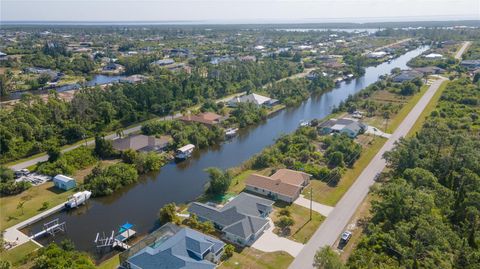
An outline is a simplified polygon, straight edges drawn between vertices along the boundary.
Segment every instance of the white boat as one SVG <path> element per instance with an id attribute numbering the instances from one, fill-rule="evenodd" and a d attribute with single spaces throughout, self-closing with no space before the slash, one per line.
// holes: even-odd
<path id="1" fill-rule="evenodd" d="M 195 147 L 193 144 L 189 144 L 177 149 L 175 157 L 177 159 L 182 160 L 186 159 L 190 157 Z"/>
<path id="2" fill-rule="evenodd" d="M 310 122 L 305 120 L 301 120 L 300 123 L 300 125 L 301 127 L 310 126 Z"/>
<path id="3" fill-rule="evenodd" d="M 91 192 L 86 190 L 87 191 L 78 192 L 74 194 L 70 197 L 69 198 L 65 204 L 65 207 L 68 208 L 74 208 L 79 206 L 83 204 L 90 198 L 92 193 Z"/>
<path id="4" fill-rule="evenodd" d="M 226 130 L 225 134 L 227 137 L 231 137 L 235 136 L 238 131 L 238 128 L 230 128 Z"/>

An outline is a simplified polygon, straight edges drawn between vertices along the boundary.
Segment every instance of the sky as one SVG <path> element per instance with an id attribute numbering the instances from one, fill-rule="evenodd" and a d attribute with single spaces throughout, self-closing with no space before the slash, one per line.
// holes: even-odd
<path id="1" fill-rule="evenodd" d="M 311 22 L 360 22 L 432 20 L 480 20 L 480 0 L 0 0 L 0 21 L 120 21 L 124 22 L 133 21 L 179 21 L 223 23 Z"/>

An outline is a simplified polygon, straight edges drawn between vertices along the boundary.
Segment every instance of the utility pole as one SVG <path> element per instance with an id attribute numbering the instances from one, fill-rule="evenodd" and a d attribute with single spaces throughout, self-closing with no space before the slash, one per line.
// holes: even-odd
<path id="1" fill-rule="evenodd" d="M 312 208 L 313 198 L 312 191 L 313 193 L 313 189 L 311 186 L 310 191 L 310 222 L 312 219 Z"/>

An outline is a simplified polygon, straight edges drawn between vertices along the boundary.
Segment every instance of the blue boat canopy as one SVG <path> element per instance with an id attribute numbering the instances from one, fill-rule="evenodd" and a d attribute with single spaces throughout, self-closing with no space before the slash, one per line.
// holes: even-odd
<path id="1" fill-rule="evenodd" d="M 131 224 L 127 222 L 120 227 L 120 231 L 119 232 L 121 233 L 127 230 L 132 228 L 133 226 L 133 224 Z"/>

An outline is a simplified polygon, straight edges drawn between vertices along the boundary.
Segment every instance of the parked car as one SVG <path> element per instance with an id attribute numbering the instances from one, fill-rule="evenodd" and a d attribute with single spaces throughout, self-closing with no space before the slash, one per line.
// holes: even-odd
<path id="1" fill-rule="evenodd" d="M 340 242 L 342 245 L 346 245 L 351 238 L 352 237 L 352 233 L 350 231 L 346 231 L 342 233 Z"/>

